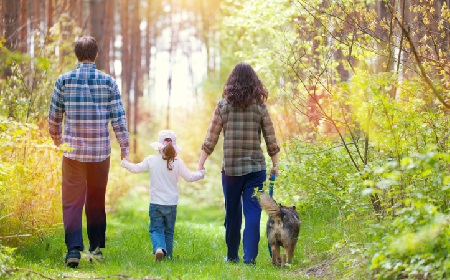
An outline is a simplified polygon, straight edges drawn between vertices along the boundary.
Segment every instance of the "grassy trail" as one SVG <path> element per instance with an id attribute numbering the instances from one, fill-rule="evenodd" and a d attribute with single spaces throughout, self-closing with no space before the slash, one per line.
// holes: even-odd
<path id="1" fill-rule="evenodd" d="M 330 226 L 325 227 L 311 224 L 315 217 L 310 216 L 302 217 L 303 226 L 300 232 L 299 242 L 295 252 L 294 263 L 291 267 L 279 268 L 271 266 L 265 233 L 265 222 L 267 218 L 264 212 L 261 224 L 261 238 L 257 266 L 250 266 L 242 263 L 234 264 L 224 262 L 226 251 L 224 239 L 223 217 L 224 211 L 220 208 L 198 208 L 192 203 L 180 201 L 175 232 L 174 253 L 174 259 L 157 263 L 153 262 L 152 249 L 148 232 L 148 197 L 146 188 L 142 188 L 125 198 L 118 212 L 107 216 L 108 221 L 107 230 L 107 247 L 103 251 L 106 257 L 103 261 L 96 263 L 89 263 L 86 259 L 82 259 L 77 269 L 70 269 L 64 265 L 63 256 L 66 251 L 64 244 L 62 226 L 57 227 L 55 234 L 16 251 L 16 266 L 35 271 L 47 276 L 52 279 L 125 279 L 307 279 L 305 269 L 321 259 L 327 249 L 329 238 L 325 239 L 320 237 L 329 236 Z M 32 273 L 26 274 L 21 272 L 15 275 L 19 278 L 34 279 L 43 279 Z M 84 229 L 85 246 L 88 243 Z M 242 244 L 240 254 L 242 258 Z"/>

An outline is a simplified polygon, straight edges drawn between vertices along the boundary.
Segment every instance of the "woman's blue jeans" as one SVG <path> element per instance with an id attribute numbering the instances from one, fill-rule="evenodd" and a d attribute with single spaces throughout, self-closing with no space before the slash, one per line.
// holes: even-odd
<path id="1" fill-rule="evenodd" d="M 149 204 L 149 213 L 150 221 L 149 232 L 153 248 L 153 255 L 157 249 L 162 249 L 168 258 L 172 258 L 173 247 L 174 231 L 176 219 L 177 211 L 177 205 L 167 205 Z"/>
<path id="2" fill-rule="evenodd" d="M 240 244 L 241 237 L 240 232 L 242 224 L 242 210 L 245 218 L 245 228 L 243 232 L 243 241 L 244 263 L 254 263 L 258 254 L 258 245 L 260 238 L 260 230 L 261 208 L 257 199 L 254 195 L 255 189 L 261 190 L 266 179 L 266 171 L 263 170 L 239 176 L 228 176 L 222 170 L 222 183 L 225 202 L 225 208 L 226 212 L 225 221 L 225 236 L 227 247 L 227 259 L 233 261 L 239 261 L 239 257 L 238 253 Z"/>

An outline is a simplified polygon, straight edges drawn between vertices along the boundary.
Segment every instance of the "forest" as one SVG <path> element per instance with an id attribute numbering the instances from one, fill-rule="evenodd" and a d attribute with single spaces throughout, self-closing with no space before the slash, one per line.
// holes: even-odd
<path id="1" fill-rule="evenodd" d="M 0 279 L 56 279 L 61 278 L 178 279 L 450 279 L 450 0 L 69 0 L 0 0 L 0 204 Z M 265 222 L 261 224 L 261 254 L 255 268 L 223 264 L 223 196 L 221 182 L 222 148 L 218 146 L 206 163 L 207 177 L 193 185 L 180 182 L 180 205 L 176 236 L 180 259 L 155 268 L 150 261 L 123 262 L 115 259 L 79 269 L 76 273 L 65 267 L 62 256 L 64 249 L 61 202 L 61 159 L 65 146 L 55 146 L 48 132 L 47 117 L 55 81 L 63 73 L 76 68 L 77 59 L 72 50 L 76 39 L 84 35 L 95 37 L 100 49 L 95 66 L 116 79 L 124 104 L 131 141 L 131 158 L 138 163 L 152 151 L 148 145 L 162 128 L 177 131 L 183 159 L 191 170 L 196 169 L 204 138 L 216 104 L 222 97 L 223 85 L 237 62 L 247 62 L 253 67 L 269 92 L 267 103 L 280 147 L 279 175 L 274 182 L 274 199 L 283 205 L 296 205 L 302 223 L 293 265 L 285 268 L 272 267 L 267 256 Z M 112 135 L 111 168 L 107 192 L 107 214 L 112 220 L 108 237 L 113 247 L 148 248 L 148 177 L 129 174 L 120 167 L 120 149 Z M 134 220 L 139 220 L 138 231 L 144 228 L 142 236 L 127 240 L 116 224 L 131 228 Z M 200 235 L 195 231 L 201 224 L 206 226 Z M 138 258 L 130 251 L 121 257 Z M 195 250 L 206 247 L 202 254 Z"/>

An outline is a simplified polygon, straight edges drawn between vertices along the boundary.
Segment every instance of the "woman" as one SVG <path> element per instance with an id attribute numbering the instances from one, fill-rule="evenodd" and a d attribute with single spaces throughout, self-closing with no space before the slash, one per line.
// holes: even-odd
<path id="1" fill-rule="evenodd" d="M 265 140 L 267 151 L 272 160 L 272 172 L 278 175 L 277 164 L 278 160 L 277 153 L 281 150 L 277 144 L 274 128 L 265 102 L 268 96 L 268 92 L 251 66 L 245 63 L 239 63 L 234 68 L 224 86 L 222 98 L 217 104 L 203 144 L 198 169 L 203 170 L 206 159 L 213 151 L 217 143 L 222 129 L 224 137 L 222 171 L 222 182 L 226 212 L 225 221 L 227 252 L 227 261 L 240 262 L 238 253 L 241 237 L 240 233 L 242 222 L 242 209 L 245 217 L 245 228 L 243 234 L 244 263 L 255 264 L 258 253 L 258 245 L 260 237 L 260 227 L 261 209 L 257 199 L 253 194 L 255 189 L 261 190 L 266 179 L 266 164 L 261 145 L 261 131 Z"/>

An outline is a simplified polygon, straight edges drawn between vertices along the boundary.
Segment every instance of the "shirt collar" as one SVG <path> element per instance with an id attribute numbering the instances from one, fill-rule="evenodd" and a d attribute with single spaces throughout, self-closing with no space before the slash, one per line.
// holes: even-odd
<path id="1" fill-rule="evenodd" d="M 93 62 L 79 62 L 77 66 L 77 68 L 96 68 L 95 63 Z"/>

